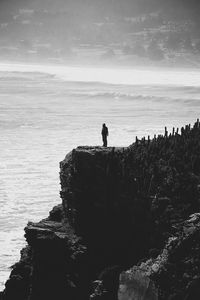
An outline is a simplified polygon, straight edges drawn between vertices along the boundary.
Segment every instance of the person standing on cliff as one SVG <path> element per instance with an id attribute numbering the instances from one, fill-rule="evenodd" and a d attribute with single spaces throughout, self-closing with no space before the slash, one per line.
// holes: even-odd
<path id="1" fill-rule="evenodd" d="M 107 147 L 107 138 L 109 134 L 108 131 L 108 129 L 105 123 L 104 123 L 102 127 L 102 133 L 101 131 L 103 143 L 103 147 Z"/>

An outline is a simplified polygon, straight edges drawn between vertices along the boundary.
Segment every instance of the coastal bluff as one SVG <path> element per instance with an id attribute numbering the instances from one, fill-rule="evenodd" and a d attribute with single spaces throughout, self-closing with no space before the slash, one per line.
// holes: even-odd
<path id="1" fill-rule="evenodd" d="M 53 208 L 48 217 L 37 223 L 29 222 L 25 229 L 25 237 L 28 245 L 21 251 L 21 259 L 12 268 L 10 276 L 5 285 L 5 290 L 0 293 L 0 300 L 67 300 L 138 300 L 193 300 L 200 299 L 200 125 L 198 120 L 193 126 L 188 125 L 170 133 L 165 129 L 164 135 L 155 136 L 151 139 L 137 139 L 133 144 L 125 148 L 105 147 L 79 147 L 71 151 L 60 164 L 61 204 Z"/>

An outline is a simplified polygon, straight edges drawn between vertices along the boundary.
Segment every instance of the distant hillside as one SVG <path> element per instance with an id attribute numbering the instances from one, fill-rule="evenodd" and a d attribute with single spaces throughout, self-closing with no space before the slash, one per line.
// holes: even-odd
<path id="1" fill-rule="evenodd" d="M 200 3 L 196 0 L 133 0 L 66 0 L 27 0 L 11 1 L 2 0 L 0 4 L 0 59 L 9 59 L 13 57 L 17 59 L 36 60 L 41 59 L 58 60 L 62 61 L 74 57 L 90 58 L 94 57 L 105 60 L 110 58 L 125 59 L 130 59 L 134 61 L 134 57 L 136 58 L 160 61 L 166 59 L 170 60 L 184 55 L 189 53 L 189 60 L 196 60 L 196 54 L 198 57 L 200 48 L 199 22 Z"/>
<path id="2" fill-rule="evenodd" d="M 1 0 L 1 7 L 3 11 L 7 10 L 10 11 L 14 11 L 20 8 L 30 8 L 38 10 L 47 10 L 52 12 L 56 12 L 65 10 L 73 12 L 73 9 L 79 15 L 86 15 L 84 16 L 92 15 L 96 18 L 104 16 L 105 17 L 110 15 L 133 16 L 136 14 L 143 13 L 154 12 L 158 10 L 162 10 L 164 12 L 170 11 L 177 15 L 181 11 L 184 11 L 191 16 L 195 14 L 200 8 L 200 4 L 198 0 L 100 0 L 56 0 L 17 0 L 19 1 L 11 0 L 7 1 L 5 0 Z"/>

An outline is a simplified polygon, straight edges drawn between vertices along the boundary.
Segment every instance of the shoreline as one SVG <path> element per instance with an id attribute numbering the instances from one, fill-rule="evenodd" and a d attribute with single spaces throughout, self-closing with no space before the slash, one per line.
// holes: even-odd
<path id="1" fill-rule="evenodd" d="M 16 60 L 10 59 L 0 60 L 0 65 L 10 65 L 33 66 L 42 66 L 62 67 L 64 68 L 69 67 L 80 68 L 78 67 L 86 68 L 86 67 L 103 69 L 107 68 L 120 69 L 124 70 L 128 69 L 149 70 L 147 69 L 157 70 L 161 70 L 178 71 L 176 72 L 183 71 L 200 71 L 200 61 L 198 65 L 190 64 L 181 64 L 175 61 L 163 60 L 164 61 L 138 60 L 137 57 L 133 60 L 129 59 L 118 59 L 116 58 L 108 60 L 102 60 L 96 57 L 83 59 L 74 57 L 76 58 L 71 58 L 64 60 L 61 59 L 55 62 L 51 61 L 47 59 L 45 60 L 41 59 L 33 60 L 26 60 L 20 59 Z"/>
<path id="2" fill-rule="evenodd" d="M 33 73 L 44 74 L 53 78 L 68 82 L 101 83 L 105 84 L 122 85 L 142 86 L 146 85 L 151 86 L 155 85 L 164 86 L 189 86 L 200 87 L 200 69 L 196 69 L 192 68 L 188 69 L 183 68 L 179 69 L 156 67 L 151 68 L 147 67 L 121 67 L 115 66 L 114 68 L 110 66 L 101 66 L 73 65 L 44 64 L 42 65 L 32 63 L 30 64 L 15 62 L 0 62 L 0 72 L 10 72 L 25 73 L 29 74 Z"/>

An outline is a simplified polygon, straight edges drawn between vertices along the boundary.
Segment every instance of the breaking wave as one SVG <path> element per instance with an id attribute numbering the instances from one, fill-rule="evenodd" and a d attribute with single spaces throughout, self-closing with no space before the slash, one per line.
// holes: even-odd
<path id="1" fill-rule="evenodd" d="M 62 80 L 70 82 L 99 82 L 111 84 L 132 85 L 142 85 L 185 86 L 187 87 L 200 86 L 200 74 L 199 70 L 185 69 L 187 70 L 161 69 L 151 69 L 117 68 L 107 68 L 105 67 L 99 68 L 82 66 L 78 67 L 54 65 L 37 65 L 15 64 L 6 64 L 0 63 L 0 72 L 25 72 L 30 74 L 34 72 L 39 73 L 48 74 Z"/>

